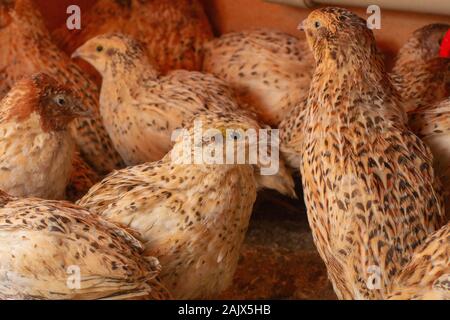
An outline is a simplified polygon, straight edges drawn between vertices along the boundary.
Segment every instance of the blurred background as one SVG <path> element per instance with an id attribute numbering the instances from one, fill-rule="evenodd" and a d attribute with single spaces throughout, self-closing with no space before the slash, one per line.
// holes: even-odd
<path id="1" fill-rule="evenodd" d="M 304 36 L 296 28 L 299 22 L 303 20 L 311 10 L 307 9 L 260 0 L 202 0 L 214 29 L 217 34 L 257 27 L 263 27 L 274 28 L 300 37 Z M 386 55 L 389 63 L 392 57 L 407 38 L 410 33 L 421 26 L 434 22 L 450 23 L 450 15 L 438 15 L 426 13 L 386 10 L 381 7 L 382 12 L 381 30 L 375 30 L 375 34 L 382 50 Z M 74 4 L 81 6 L 82 12 L 94 4 L 96 0 L 35 0 L 40 6 L 50 29 L 54 28 L 64 22 L 67 16 L 66 11 L 67 6 Z M 347 7 L 363 17 L 367 16 L 365 8 Z M 360 1 L 365 4 L 368 1 Z M 429 1 L 420 0 L 425 3 Z M 340 1 L 332 1 L 335 3 Z"/>

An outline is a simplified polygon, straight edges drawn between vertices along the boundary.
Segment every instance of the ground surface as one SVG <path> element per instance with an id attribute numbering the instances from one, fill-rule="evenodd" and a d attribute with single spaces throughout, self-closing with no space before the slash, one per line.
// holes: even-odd
<path id="1" fill-rule="evenodd" d="M 258 197 L 245 243 L 242 252 L 238 268 L 233 286 L 218 298 L 225 299 L 337 299 L 327 278 L 325 267 L 314 246 L 312 236 L 309 227 L 303 201 L 292 201 L 272 192 L 263 192 Z M 299 193 L 300 199 L 304 197 Z"/>

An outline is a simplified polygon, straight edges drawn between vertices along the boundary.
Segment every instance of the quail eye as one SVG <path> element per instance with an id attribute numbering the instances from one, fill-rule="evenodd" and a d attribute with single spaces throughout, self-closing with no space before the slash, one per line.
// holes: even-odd
<path id="1" fill-rule="evenodd" d="M 96 51 L 98 52 L 102 52 L 104 48 L 102 47 L 104 46 L 99 45 L 98 47 L 97 45 Z"/>
<path id="2" fill-rule="evenodd" d="M 321 23 L 319 21 L 315 21 L 314 24 L 314 25 L 316 29 L 321 27 Z"/>
<path id="3" fill-rule="evenodd" d="M 57 98 L 55 99 L 57 104 L 60 106 L 65 106 L 66 102 L 65 98 L 60 96 L 59 97 L 55 97 Z"/>

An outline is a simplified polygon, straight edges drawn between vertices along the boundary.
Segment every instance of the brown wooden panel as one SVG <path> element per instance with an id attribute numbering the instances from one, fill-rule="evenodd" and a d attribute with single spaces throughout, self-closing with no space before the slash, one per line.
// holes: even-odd
<path id="1" fill-rule="evenodd" d="M 306 17 L 311 10 L 298 8 L 289 6 L 265 2 L 261 0 L 204 0 L 209 15 L 216 31 L 220 33 L 256 27 L 265 27 L 276 28 L 295 35 L 301 35 L 301 32 L 296 30 L 297 25 Z M 404 42 L 412 31 L 426 24 L 437 22 L 443 22 L 450 23 L 450 16 L 440 16 L 407 12 L 389 11 L 382 9 L 382 26 L 381 30 L 376 30 L 375 34 L 380 45 L 388 52 L 396 52 Z M 362 17 L 366 16 L 365 9 L 359 8 L 348 8 L 357 13 Z"/>
<path id="2" fill-rule="evenodd" d="M 68 6 L 73 5 L 79 5 L 82 11 L 88 9 L 91 5 L 95 3 L 95 0 L 34 0 L 40 8 L 46 20 L 47 26 L 52 29 L 61 24 L 64 23 L 67 18 L 66 10 Z"/>
<path id="3" fill-rule="evenodd" d="M 203 0 L 211 21 L 218 33 L 221 33 L 257 27 L 264 27 L 275 28 L 296 35 L 302 36 L 300 32 L 295 29 L 298 23 L 306 17 L 310 10 L 297 8 L 278 4 L 268 3 L 261 0 Z M 391 52 L 395 52 L 401 45 L 412 31 L 419 27 L 432 22 L 443 22 L 450 23 L 450 16 L 439 16 L 407 12 L 386 11 L 382 10 L 382 29 L 375 32 L 379 42 L 384 49 Z M 67 6 L 71 4 L 77 4 L 84 10 L 96 2 L 92 0 L 35 0 L 41 8 L 48 24 L 52 28 L 64 22 L 67 16 L 66 11 Z M 365 16 L 365 10 L 360 8 L 350 8 L 362 16 Z"/>

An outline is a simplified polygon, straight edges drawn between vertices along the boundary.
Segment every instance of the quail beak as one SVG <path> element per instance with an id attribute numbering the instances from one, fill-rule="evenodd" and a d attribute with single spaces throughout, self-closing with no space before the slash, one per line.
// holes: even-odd
<path id="1" fill-rule="evenodd" d="M 298 25 L 297 29 L 301 31 L 306 31 L 306 19 L 304 20 Z"/>
<path id="2" fill-rule="evenodd" d="M 78 58 L 89 61 L 90 60 L 95 60 L 96 56 L 92 54 L 87 54 L 83 52 L 83 47 L 81 47 L 77 49 L 71 56 L 72 59 Z"/>
<path id="3" fill-rule="evenodd" d="M 82 56 L 80 50 L 80 48 L 78 49 L 74 52 L 72 53 L 71 58 L 73 59 L 77 58 L 81 58 Z"/>

